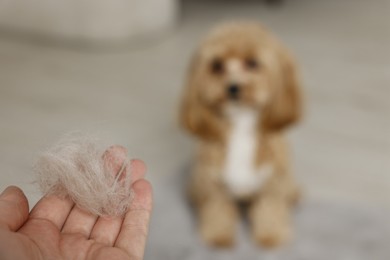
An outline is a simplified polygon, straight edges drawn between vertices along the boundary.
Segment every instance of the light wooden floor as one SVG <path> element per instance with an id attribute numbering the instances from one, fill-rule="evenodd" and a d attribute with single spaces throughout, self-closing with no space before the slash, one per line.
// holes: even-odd
<path id="1" fill-rule="evenodd" d="M 260 20 L 273 30 L 294 52 L 302 67 L 307 102 L 306 119 L 302 125 L 291 133 L 294 153 L 296 174 L 305 188 L 308 200 L 344 201 L 348 203 L 390 208 L 390 30 L 389 1 L 344 0 L 332 1 L 290 0 L 279 8 L 269 9 L 259 1 L 194 1 L 183 6 L 183 16 L 179 26 L 167 36 L 156 42 L 108 51 L 68 49 L 64 47 L 36 44 L 0 36 L 0 190 L 13 183 L 25 189 L 33 205 L 40 194 L 32 183 L 31 167 L 37 153 L 64 133 L 74 130 L 85 130 L 99 132 L 114 142 L 126 145 L 134 157 L 144 158 L 149 167 L 149 177 L 157 187 L 164 176 L 178 174 L 191 159 L 193 142 L 179 130 L 176 124 L 177 104 L 182 86 L 183 76 L 191 53 L 202 36 L 216 22 L 233 18 L 248 18 Z"/>

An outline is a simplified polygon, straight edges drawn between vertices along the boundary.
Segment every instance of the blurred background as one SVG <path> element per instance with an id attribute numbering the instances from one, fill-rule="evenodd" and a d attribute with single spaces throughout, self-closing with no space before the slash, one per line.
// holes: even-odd
<path id="1" fill-rule="evenodd" d="M 26 192 L 32 207 L 40 196 L 31 169 L 38 153 L 66 133 L 77 130 L 97 133 L 128 148 L 132 157 L 142 158 L 148 164 L 148 176 L 155 189 L 155 207 L 145 259 L 370 259 L 381 260 L 390 259 L 390 18 L 390 0 L 333 0 L 288 0 L 282 1 L 240 0 L 98 0 L 42 0 L 36 1 L 14 0 L 0 2 L 0 190 L 11 184 L 20 186 Z M 193 217 L 184 197 L 184 184 L 191 166 L 195 141 L 181 131 L 177 123 L 178 105 L 182 91 L 185 72 L 191 55 L 198 43 L 214 24 L 233 19 L 248 19 L 260 21 L 272 30 L 294 53 L 300 65 L 305 88 L 306 114 L 304 122 L 290 132 L 295 174 L 305 190 L 304 200 L 294 214 L 296 237 L 288 246 L 270 252 L 256 247 L 250 239 L 248 227 L 244 224 L 240 226 L 236 248 L 229 250 L 215 250 L 205 247 L 199 239 Z"/>

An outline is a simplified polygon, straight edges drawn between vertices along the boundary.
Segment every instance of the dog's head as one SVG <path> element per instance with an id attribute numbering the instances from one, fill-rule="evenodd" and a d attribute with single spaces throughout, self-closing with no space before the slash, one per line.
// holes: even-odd
<path id="1" fill-rule="evenodd" d="M 300 89 L 294 62 L 288 52 L 272 35 L 259 25 L 251 23 L 235 23 L 224 25 L 215 29 L 211 33 L 200 46 L 194 55 L 187 80 L 187 86 L 185 92 L 181 114 L 184 126 L 193 133 L 204 138 L 216 138 L 221 135 L 224 109 L 228 104 L 237 104 L 250 107 L 261 111 L 261 127 L 271 131 L 280 130 L 292 124 L 300 117 L 301 111 Z"/>

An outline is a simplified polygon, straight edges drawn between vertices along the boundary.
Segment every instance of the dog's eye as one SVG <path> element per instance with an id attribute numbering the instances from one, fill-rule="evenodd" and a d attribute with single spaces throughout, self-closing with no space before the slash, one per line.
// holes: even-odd
<path id="1" fill-rule="evenodd" d="M 257 69 L 259 66 L 259 64 L 257 60 L 253 58 L 248 58 L 245 60 L 245 64 L 246 68 L 253 70 L 253 69 Z"/>
<path id="2" fill-rule="evenodd" d="M 222 60 L 217 58 L 218 59 L 214 59 L 211 64 L 211 71 L 215 74 L 219 74 L 223 73 L 224 69 L 224 66 Z"/>

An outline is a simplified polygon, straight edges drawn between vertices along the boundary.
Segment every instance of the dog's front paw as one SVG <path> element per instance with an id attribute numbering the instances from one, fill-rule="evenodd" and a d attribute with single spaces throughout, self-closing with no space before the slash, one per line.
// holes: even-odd
<path id="1" fill-rule="evenodd" d="M 199 209 L 199 228 L 200 234 L 205 243 L 210 246 L 215 247 L 223 247 L 225 248 L 233 246 L 235 241 L 236 224 L 238 215 L 237 209 L 233 203 L 225 198 L 211 199 L 202 205 Z"/>
<path id="2" fill-rule="evenodd" d="M 266 248 L 274 248 L 279 246 L 285 243 L 290 239 L 291 235 L 291 231 L 289 226 L 287 225 L 281 225 L 283 224 L 276 226 L 276 223 L 275 226 L 269 226 L 262 229 L 257 232 L 255 232 L 254 237 L 255 242 L 260 246 L 262 246 Z"/>
<path id="3" fill-rule="evenodd" d="M 214 227 L 208 226 L 203 226 L 200 231 L 202 239 L 203 239 L 206 244 L 213 247 L 228 248 L 233 247 L 235 243 L 234 229 L 230 228 L 224 228 L 226 229 L 216 227 L 215 225 Z"/>

